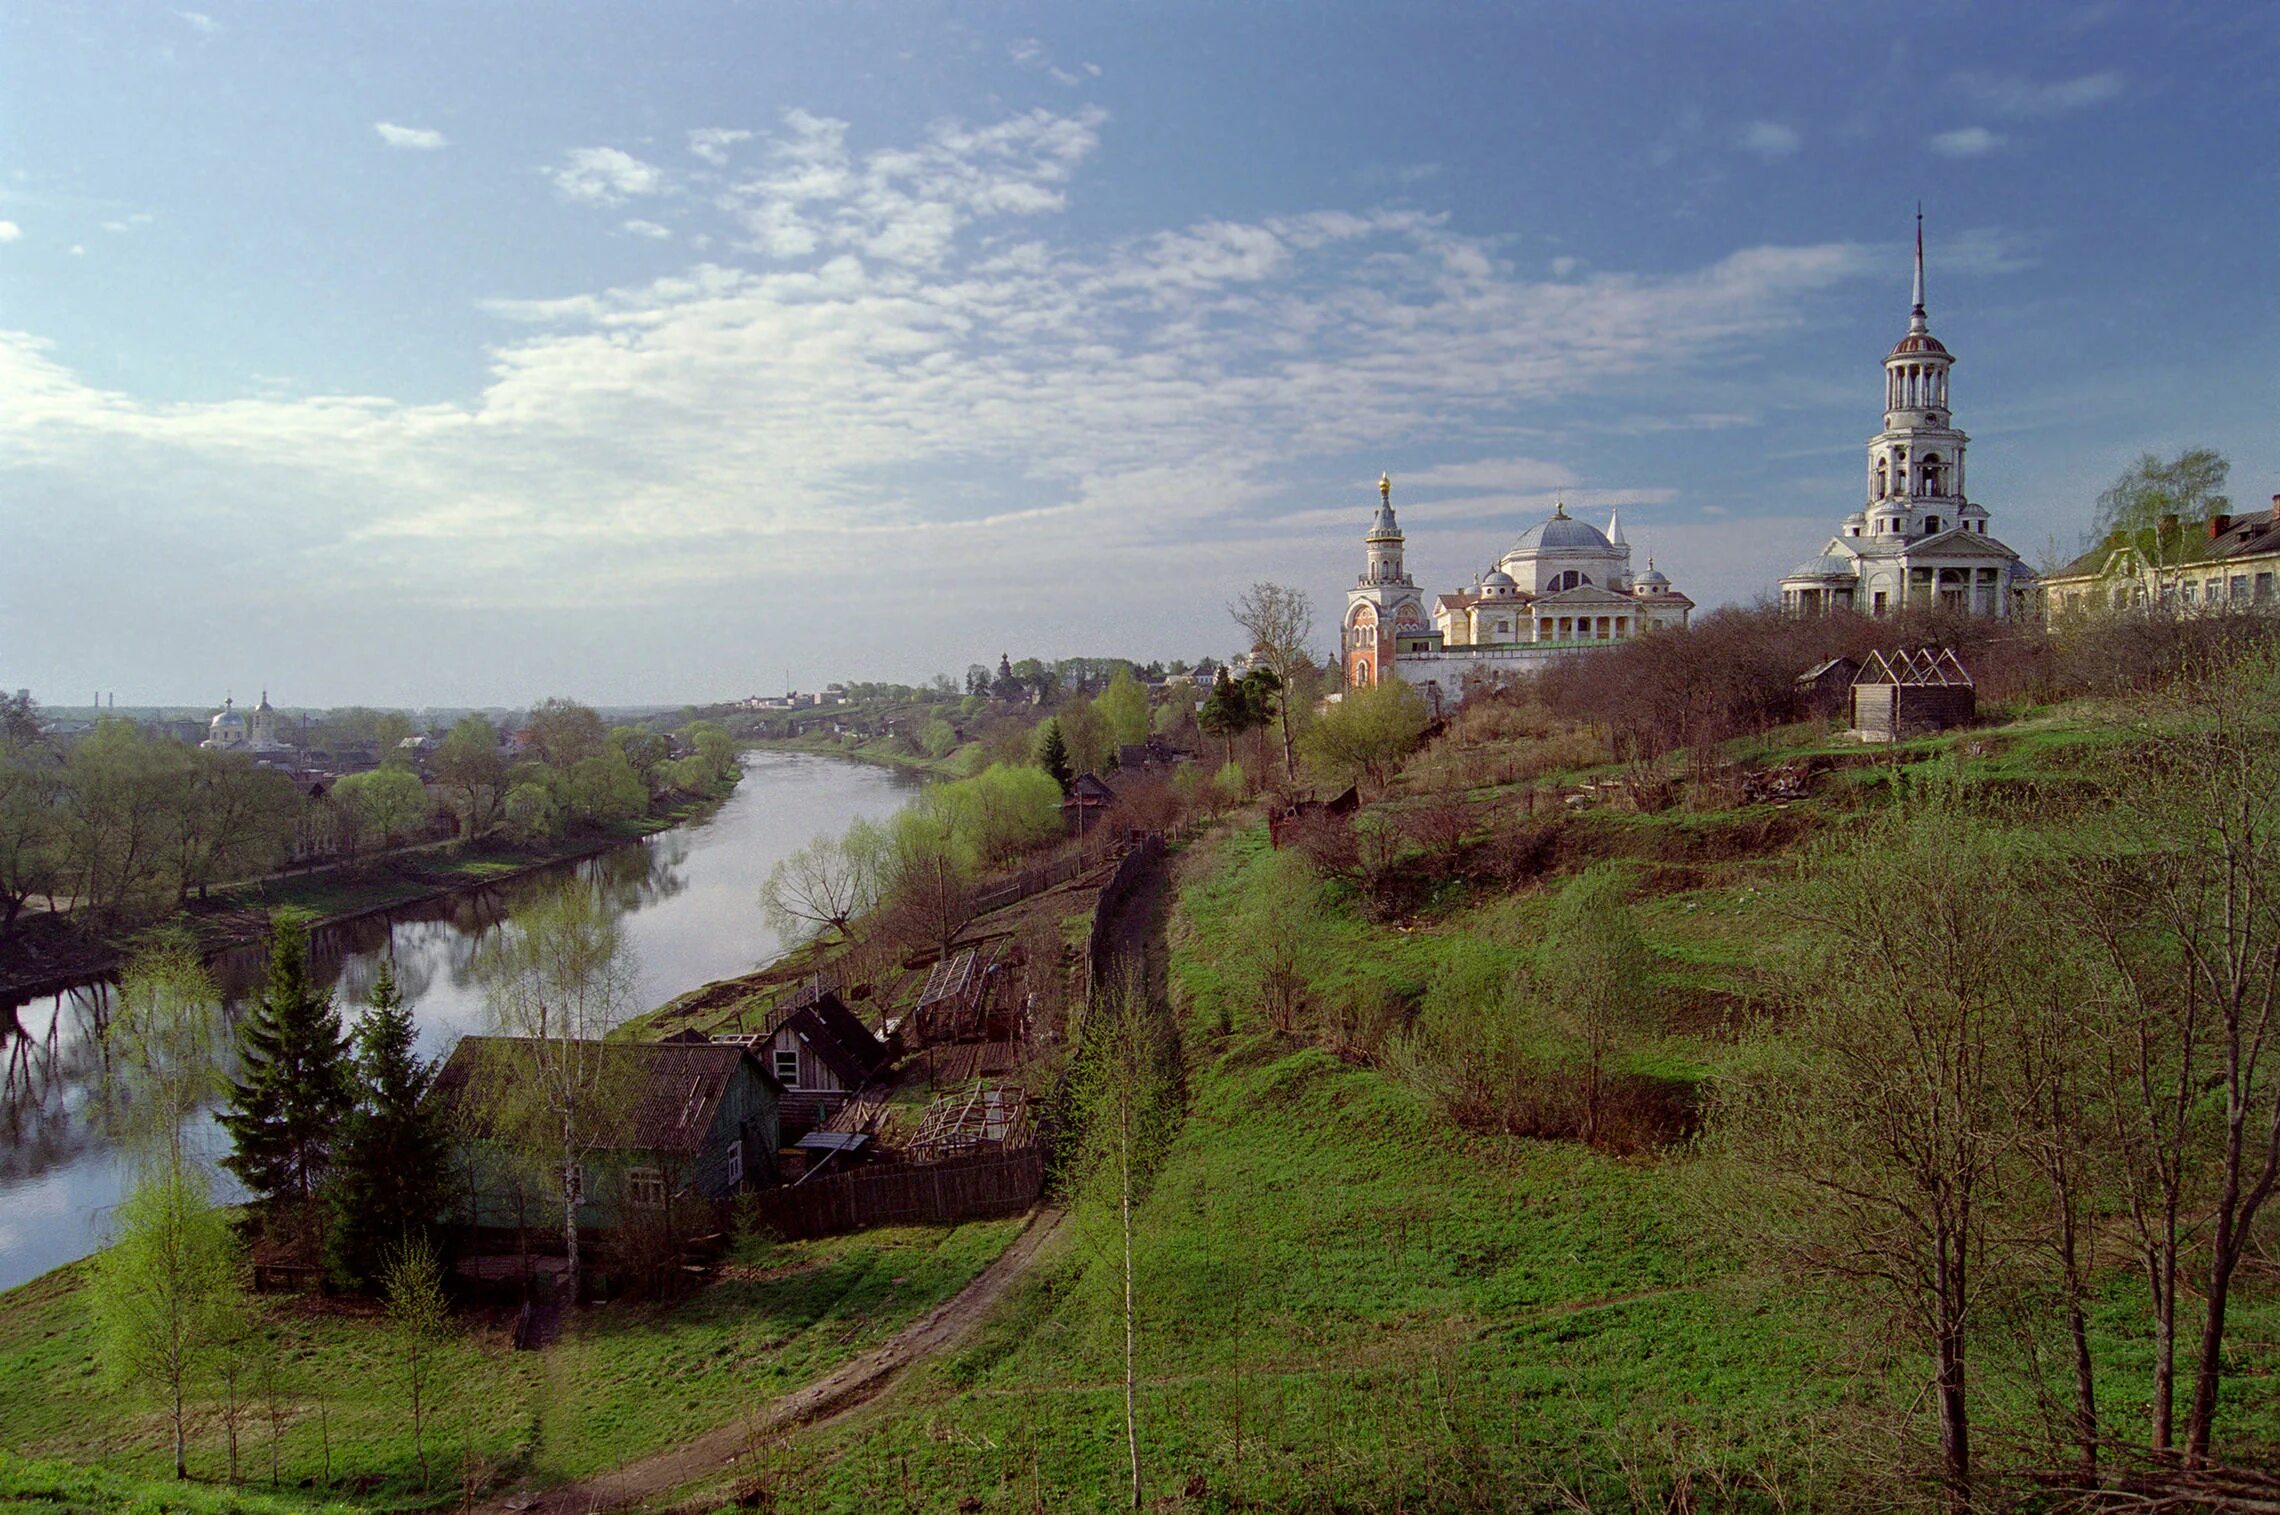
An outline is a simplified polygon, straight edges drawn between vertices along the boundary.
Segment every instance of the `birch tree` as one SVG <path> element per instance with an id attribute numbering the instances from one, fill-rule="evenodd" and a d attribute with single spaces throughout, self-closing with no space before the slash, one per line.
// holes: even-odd
<path id="1" fill-rule="evenodd" d="M 1229 612 L 1251 640 L 1251 652 L 1273 673 L 1283 694 L 1279 704 L 1280 733 L 1287 779 L 1295 781 L 1297 770 L 1291 708 L 1301 674 L 1313 671 L 1305 645 L 1313 631 L 1313 606 L 1304 590 L 1268 582 L 1257 582 L 1230 604 Z"/>
<path id="2" fill-rule="evenodd" d="M 511 915 L 477 968 L 495 1040 L 489 1044 L 470 1093 L 497 1136 L 550 1170 L 561 1202 L 568 1299 L 576 1300 L 580 1265 L 578 1222 L 587 1158 L 609 1141 L 628 1101 L 636 1060 L 610 1056 L 604 1041 L 634 1010 L 636 963 L 617 916 L 588 881 L 572 879 Z"/>
<path id="3" fill-rule="evenodd" d="M 1119 1287 L 1124 1420 L 1132 1509 L 1142 1506 L 1142 1469 L 1136 1399 L 1137 1355 L 1141 1318 L 1134 1248 L 1135 1211 L 1164 1156 L 1178 1114 L 1177 1055 L 1166 1022 L 1135 971 L 1115 978 L 1087 1009 L 1073 1095 L 1081 1135 L 1080 1164 L 1081 1187 L 1093 1214 L 1107 1224 Z"/>

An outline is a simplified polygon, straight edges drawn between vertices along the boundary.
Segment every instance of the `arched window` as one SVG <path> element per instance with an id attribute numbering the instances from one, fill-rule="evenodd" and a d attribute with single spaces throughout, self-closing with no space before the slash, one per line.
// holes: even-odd
<path id="1" fill-rule="evenodd" d="M 1885 497 L 1887 489 L 1886 461 L 1880 457 L 1875 463 L 1873 473 L 1873 498 L 1880 499 Z"/>

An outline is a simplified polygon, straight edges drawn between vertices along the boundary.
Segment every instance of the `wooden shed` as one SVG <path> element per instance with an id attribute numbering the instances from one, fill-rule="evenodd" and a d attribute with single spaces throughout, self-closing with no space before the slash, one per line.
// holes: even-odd
<path id="1" fill-rule="evenodd" d="M 1921 649 L 1871 653 L 1850 687 L 1853 733 L 1865 742 L 1891 742 L 1971 723 L 1977 717 L 1975 684 L 1951 649 Z"/>
<path id="2" fill-rule="evenodd" d="M 785 1087 L 783 1125 L 787 1133 L 807 1131 L 821 1125 L 846 1104 L 889 1060 L 890 1048 L 845 1005 L 834 989 L 813 984 L 802 987 L 773 1013 L 764 1032 L 752 1043 L 764 1064 Z"/>
<path id="3" fill-rule="evenodd" d="M 1839 656 L 1827 660 L 1800 674 L 1793 684 L 1804 713 L 1815 716 L 1839 717 L 1849 712 L 1852 686 L 1861 671 L 1861 662 L 1849 657 Z"/>

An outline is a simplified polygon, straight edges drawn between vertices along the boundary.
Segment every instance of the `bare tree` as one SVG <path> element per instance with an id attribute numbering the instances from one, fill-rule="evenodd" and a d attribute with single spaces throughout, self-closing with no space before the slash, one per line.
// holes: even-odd
<path id="1" fill-rule="evenodd" d="M 1932 1361 L 1943 1496 L 1949 1510 L 1969 1509 L 1974 1494 L 1966 1347 L 1985 1291 L 1990 1233 L 2002 1211 L 2014 1139 L 2002 1056 L 2019 975 L 2036 950 L 2019 937 L 2010 861 L 1984 824 L 1941 796 L 1892 815 L 1855 845 L 1824 855 L 1805 946 L 1786 972 L 1798 1064 L 1739 1075 L 1718 1090 L 1711 1109 L 1712 1148 L 1738 1157 L 1753 1175 L 1762 1210 L 1753 1216 L 1779 1265 L 1882 1302 Z"/>
<path id="2" fill-rule="evenodd" d="M 604 1040 L 633 1009 L 635 964 L 616 915 L 591 884 L 573 879 L 513 914 L 478 967 L 495 1036 L 471 1092 L 484 1117 L 508 1144 L 551 1169 L 559 1191 L 567 1266 L 565 1286 L 569 1301 L 577 1298 L 580 1259 L 578 1226 L 586 1158 L 610 1139 L 628 1095 L 635 1060 L 610 1056 Z"/>
<path id="3" fill-rule="evenodd" d="M 2156 1447 L 2167 1444 L 2181 1212 L 2197 1199 L 2209 1228 L 2199 1292 L 2205 1299 L 2183 1447 L 2188 1467 L 2206 1462 L 2218 1407 L 2229 1296 L 2258 1218 L 2280 1176 L 2280 904 L 2280 657 L 2264 651 L 2181 684 L 2159 707 L 2150 737 L 2111 784 L 2116 865 L 2077 873 L 2076 915 L 2116 979 L 2124 1014 L 2111 1043 L 2129 1164 L 2124 1175 L 2156 1306 Z M 2196 1108 L 2221 1111 L 2213 1144 L 2199 1145 Z"/>
<path id="4" fill-rule="evenodd" d="M 844 937 L 852 920 L 877 905 L 879 894 L 879 843 L 851 834 L 846 838 L 818 837 L 777 862 L 764 885 L 761 898 L 764 915 L 770 925 L 788 944 L 803 941 L 830 930 Z M 877 830 L 859 822 L 860 831 Z"/>
<path id="5" fill-rule="evenodd" d="M 1299 678 L 1313 669 L 1305 646 L 1313 631 L 1313 606 L 1304 590 L 1268 582 L 1257 582 L 1229 605 L 1229 612 L 1251 640 L 1251 652 L 1272 671 L 1280 685 L 1280 731 L 1286 777 L 1295 783 L 1297 769 L 1291 707 L 1300 694 Z"/>

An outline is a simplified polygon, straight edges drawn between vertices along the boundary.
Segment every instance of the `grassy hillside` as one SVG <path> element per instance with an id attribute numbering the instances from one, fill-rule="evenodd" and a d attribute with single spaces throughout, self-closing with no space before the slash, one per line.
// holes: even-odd
<path id="1" fill-rule="evenodd" d="M 569 1336 L 543 1354 L 510 1351 L 511 1317 L 503 1312 L 462 1317 L 465 1335 L 447 1349 L 444 1396 L 427 1439 L 436 1488 L 456 1489 L 463 1452 L 488 1482 L 526 1477 L 542 1482 L 586 1474 L 686 1439 L 825 1372 L 883 1340 L 961 1289 L 1005 1248 L 1020 1224 L 1009 1220 L 950 1228 L 898 1228 L 808 1242 L 746 1247 L 721 1279 L 670 1305 L 615 1303 L 586 1308 Z M 369 1305 L 274 1296 L 257 1301 L 263 1325 L 280 1347 L 289 1404 L 278 1450 L 286 1499 L 306 1480 L 322 1481 L 328 1440 L 334 1496 L 371 1509 L 422 1504 L 410 1425 L 400 1406 L 401 1359 Z M 96 1465 L 103 1477 L 164 1482 L 172 1469 L 158 1403 L 103 1378 L 81 1264 L 0 1295 L 0 1446 L 13 1455 Z M 196 1400 L 190 1460 L 194 1480 L 219 1483 L 228 1470 L 219 1394 L 207 1383 Z M 246 1479 L 267 1486 L 271 1430 L 258 1389 L 239 1432 Z"/>
<path id="2" fill-rule="evenodd" d="M 1228 833 L 1188 856 L 1171 936 L 1173 983 L 1189 1069 L 1188 1116 L 1138 1221 L 1138 1414 L 1146 1497 L 1175 1508 L 1536 1509 L 1603 1507 L 1797 1508 L 1931 1498 L 1924 1359 L 1859 1299 L 1803 1286 L 1752 1250 L 1751 1184 L 1683 1139 L 1622 1155 L 1453 1119 L 1417 1066 L 1417 1031 L 1466 980 L 1502 981 L 1539 951 L 1550 895 L 1564 877 L 1607 858 L 1625 868 L 1665 1024 L 1623 1047 L 1619 1071 L 1677 1096 L 1788 1058 L 1771 984 L 1814 870 L 1900 792 L 1958 776 L 1992 818 L 2010 811 L 2055 826 L 2085 803 L 2091 766 L 2133 737 L 2115 711 L 2086 706 L 1868 755 L 1802 727 L 1752 745 L 1751 763 L 1838 759 L 1805 801 L 1650 813 L 1565 796 L 1621 771 L 1584 762 L 1538 772 L 1522 757 L 1462 794 L 1475 817 L 1466 847 L 1437 886 L 1388 918 L 1353 880 L 1310 883 L 1296 919 L 1262 827 Z M 741 1491 L 807 1509 L 870 1509 L 883 1489 L 925 1509 L 1107 1509 L 1127 1502 L 1118 1270 L 1100 1217 L 1091 1218 L 986 1335 L 847 1425 L 778 1451 Z M 2261 1274 L 2234 1298 L 2230 1383 L 2220 1452 L 2256 1464 L 2280 1449 L 2280 1292 Z M 2004 1463 L 2063 1462 L 2036 1410 L 2060 1371 L 1991 1319 L 1971 1365 L 1979 1435 Z M 2143 1288 L 2113 1237 L 2089 1321 L 2110 1432 L 2142 1441 L 2148 1360 Z M 1307 1022 L 1278 1032 L 1261 1008 L 1262 941 L 1301 931 Z M 1430 803 L 1417 780 L 1431 753 L 1376 813 Z M 1520 877 L 1499 860 L 1517 850 L 1531 861 Z"/>

